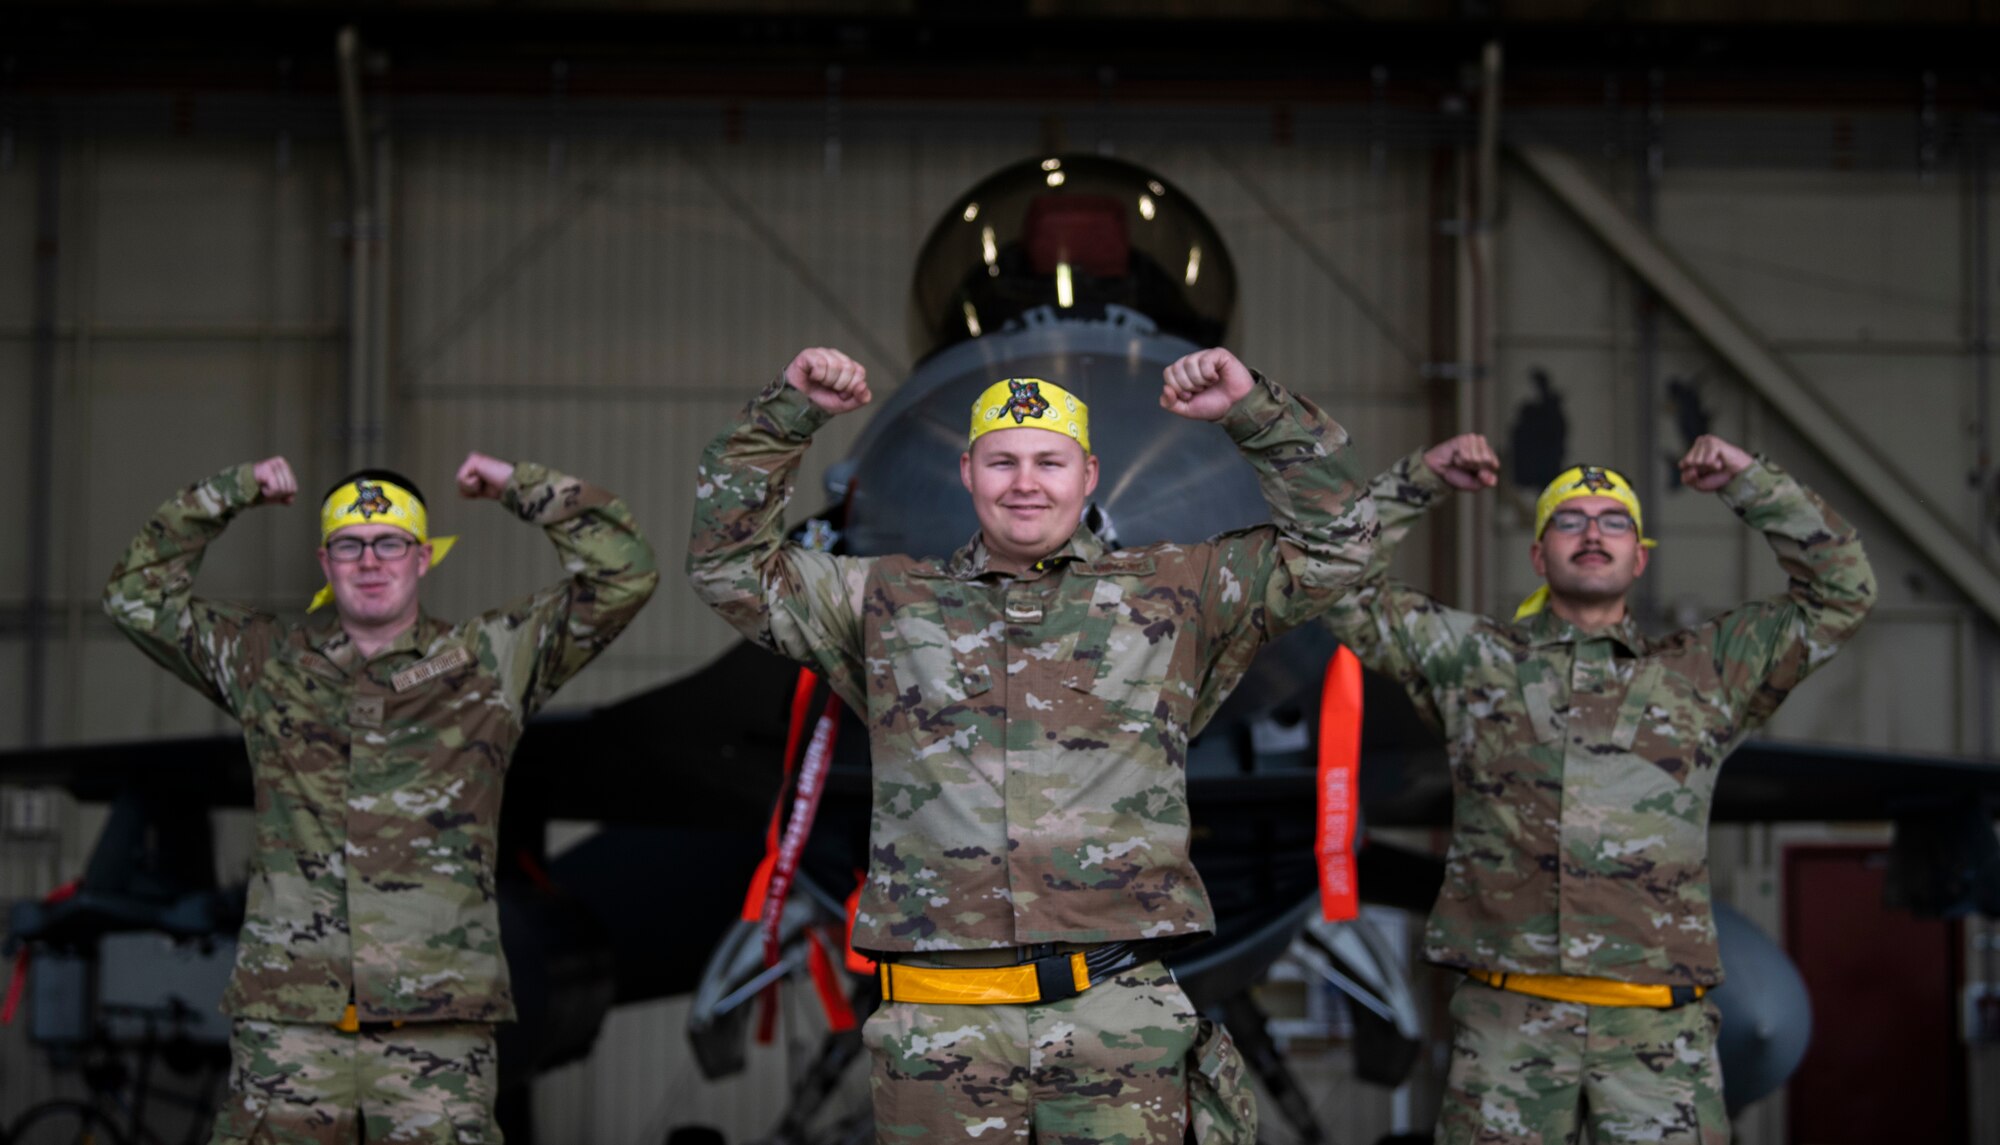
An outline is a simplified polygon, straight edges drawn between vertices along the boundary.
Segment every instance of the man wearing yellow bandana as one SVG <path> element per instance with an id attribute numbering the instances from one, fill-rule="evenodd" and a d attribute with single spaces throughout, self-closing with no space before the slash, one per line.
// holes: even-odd
<path id="1" fill-rule="evenodd" d="M 142 650 L 241 722 L 256 789 L 256 843 L 236 966 L 222 1006 L 233 1017 L 231 1085 L 215 1126 L 215 1143 L 498 1142 L 493 1024 L 515 1018 L 495 899 L 498 816 L 506 767 L 527 718 L 628 625 L 658 582 L 651 550 L 617 497 L 535 463 L 511 464 L 474 452 L 455 474 L 461 497 L 498 501 L 512 516 L 542 527 L 571 575 L 524 600 L 453 625 L 421 609 L 419 586 L 453 541 L 431 535 L 426 502 L 412 480 L 384 469 L 346 476 L 321 499 L 318 561 L 327 581 L 304 623 L 192 594 L 204 551 L 245 508 L 294 502 L 299 484 L 284 457 L 232 467 L 166 501 L 132 543 L 105 590 L 105 610 Z"/>
<path id="2" fill-rule="evenodd" d="M 1395 546 L 1443 494 L 1495 486 L 1499 462 L 1484 437 L 1471 433 L 1403 458 L 1372 484 L 1384 533 L 1363 588 L 1335 605 L 1328 622 L 1369 667 L 1401 681 L 1422 715 L 1445 735 L 1452 766 L 1455 819 L 1444 884 L 1425 930 L 1425 957 L 1464 973 L 1452 996 L 1453 1052 L 1437 1137 L 1441 1145 L 1510 1145 L 1575 1140 L 1585 1119 L 1598 1145 L 1715 1145 L 1729 1139 L 1715 1039 L 1720 1019 L 1704 992 L 1722 982 L 1707 867 L 1708 817 L 1718 769 L 1731 750 L 1854 633 L 1875 599 L 1874 576 L 1852 527 L 1788 473 L 1711 434 L 1697 439 L 1678 465 L 1683 487 L 1714 495 L 1767 539 L 1790 579 L 1788 590 L 1659 639 L 1642 634 L 1628 609 L 1628 593 L 1651 559 L 1640 501 L 1623 474 L 1588 464 L 1561 473 L 1539 496 L 1530 560 L 1543 583 L 1508 623 L 1456 610 L 1386 575 Z"/>
<path id="3" fill-rule="evenodd" d="M 1200 730 L 1267 640 L 1324 612 L 1368 560 L 1375 532 L 1372 509 L 1342 457 L 1346 433 L 1316 407 L 1214 348 L 1186 356 L 1165 369 L 1159 403 L 1174 415 L 1219 423 L 1260 477 L 1273 522 L 1204 541 L 1112 551 L 1082 520 L 1100 474 L 1083 397 L 1043 378 L 1002 379 L 965 396 L 972 416 L 959 470 L 980 529 L 949 559 L 836 556 L 786 542 L 783 513 L 800 460 L 818 427 L 869 402 L 865 371 L 844 353 L 803 351 L 703 455 L 688 569 L 698 593 L 750 640 L 815 667 L 869 727 L 874 796 L 867 872 L 852 941 L 880 959 L 885 1002 L 867 1021 L 877 1139 L 885 1143 L 973 1140 L 1156 1143 L 1253 1141 L 1255 1124 L 1239 1058 L 1222 1033 L 1201 1018 L 1159 959 L 1173 945 L 1213 930 L 1214 912 L 1191 861 L 1183 768 L 1189 737 Z"/>

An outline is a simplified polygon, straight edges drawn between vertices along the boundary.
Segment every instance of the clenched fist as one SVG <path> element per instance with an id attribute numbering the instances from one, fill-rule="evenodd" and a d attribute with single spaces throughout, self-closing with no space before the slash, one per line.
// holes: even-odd
<path id="1" fill-rule="evenodd" d="M 293 504 L 298 489 L 297 480 L 287 460 L 282 456 L 275 456 L 253 464 L 253 473 L 258 483 L 258 503 Z"/>
<path id="2" fill-rule="evenodd" d="M 1706 434 L 1697 438 L 1687 453 L 1677 464 L 1682 485 L 1703 492 L 1716 492 L 1725 487 L 1753 463 L 1755 458 L 1746 451 L 1713 434 Z"/>
<path id="3" fill-rule="evenodd" d="M 1468 433 L 1453 437 L 1430 448 L 1422 455 L 1425 465 L 1455 490 L 1469 491 L 1496 486 L 1498 481 L 1499 459 L 1486 438 L 1479 433 Z"/>
<path id="4" fill-rule="evenodd" d="M 469 453 L 454 477 L 460 496 L 470 499 L 500 499 L 507 485 L 511 482 L 515 468 L 515 464 L 474 451 Z"/>
<path id="5" fill-rule="evenodd" d="M 1214 348 L 1187 355 L 1166 367 L 1160 405 L 1176 415 L 1194 420 L 1219 421 L 1254 385 L 1254 375 L 1227 349 Z"/>
<path id="6" fill-rule="evenodd" d="M 845 414 L 866 404 L 873 398 L 867 386 L 865 368 L 839 350 L 828 348 L 808 348 L 800 352 L 784 370 L 785 381 L 801 392 L 816 406 L 834 415 Z"/>

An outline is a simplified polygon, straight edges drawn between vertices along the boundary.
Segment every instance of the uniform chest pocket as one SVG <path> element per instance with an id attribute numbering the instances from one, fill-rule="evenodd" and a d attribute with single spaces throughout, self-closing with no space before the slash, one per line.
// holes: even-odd
<path id="1" fill-rule="evenodd" d="M 1062 671 L 1061 683 L 1076 691 L 1089 694 L 1103 703 L 1107 714 L 1128 721 L 1157 719 L 1162 713 L 1161 697 L 1176 687 L 1173 665 L 1179 643 L 1191 618 L 1192 601 L 1182 599 L 1171 586 L 1161 586 L 1141 577 L 1107 576 L 1086 579 L 1088 597 L 1084 617 Z"/>
<path id="2" fill-rule="evenodd" d="M 345 674 L 331 663 L 311 652 L 274 659 L 267 667 L 242 717 L 260 752 L 282 753 L 291 768 L 305 772 L 343 768 L 349 745 L 352 688 Z"/>
<path id="3" fill-rule="evenodd" d="M 1483 772 L 1512 767 L 1521 754 L 1531 748 L 1559 750 L 1568 723 L 1561 696 L 1546 688 L 1526 687 L 1503 678 L 1492 678 L 1437 691 L 1437 703 L 1457 759 Z"/>
<path id="4" fill-rule="evenodd" d="M 1664 716 L 1664 712 L 1648 712 L 1663 669 L 1658 662 L 1648 661 L 1636 669 L 1615 721 L 1611 737 L 1612 745 L 1622 750 L 1631 751 L 1634 746 L 1643 723 L 1650 717 L 1653 724 L 1658 725 Z"/>
<path id="5" fill-rule="evenodd" d="M 893 681 L 898 704 L 934 714 L 990 691 L 993 687 L 992 660 L 1003 632 L 999 620 L 982 624 L 960 601 L 958 608 L 935 602 L 912 602 L 897 607 L 892 624 L 883 628 L 882 661 L 873 666 L 876 670 L 887 669 Z"/>
<path id="6" fill-rule="evenodd" d="M 1652 764 L 1683 785 L 1703 776 L 1713 778 L 1716 764 L 1725 753 L 1723 745 L 1709 742 L 1707 724 L 1700 716 L 1714 710 L 1711 699 L 1656 660 L 1639 667 L 1621 706 L 1612 733 L 1612 745 Z"/>
<path id="7" fill-rule="evenodd" d="M 1462 699 L 1459 739 L 1467 748 L 1480 739 L 1499 738 L 1512 743 L 1557 744 L 1563 739 L 1567 726 L 1568 689 L 1566 681 L 1540 660 L 1517 656 L 1508 671 L 1483 672 L 1459 691 Z"/>

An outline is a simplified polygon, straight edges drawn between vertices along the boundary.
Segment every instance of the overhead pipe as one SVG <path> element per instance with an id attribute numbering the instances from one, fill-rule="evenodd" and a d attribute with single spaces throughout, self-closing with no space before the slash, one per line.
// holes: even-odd
<path id="1" fill-rule="evenodd" d="M 1502 49 L 1498 41 L 1488 41 L 1481 52 L 1480 89 L 1472 182 L 1465 207 L 1469 224 L 1462 233 L 1465 299 L 1461 309 L 1461 367 L 1456 388 L 1460 432 L 1486 432 L 1497 378 L 1496 297 L 1494 258 L 1498 195 Z M 1458 518 L 1459 585 L 1457 598 L 1462 606 L 1484 612 L 1491 603 L 1485 599 L 1486 545 L 1489 535 L 1490 501 L 1475 497 Z"/>
<path id="2" fill-rule="evenodd" d="M 24 744 L 32 747 L 44 743 L 53 528 L 53 506 L 56 495 L 54 448 L 57 355 L 58 263 L 60 252 L 61 154 L 59 130 L 51 123 L 42 131 L 38 145 L 32 299 L 33 311 L 29 374 L 30 387 L 27 468 L 28 511 L 25 634 L 26 675 L 22 691 Z"/>
<path id="3" fill-rule="evenodd" d="M 1635 423 L 1637 442 L 1634 463 L 1626 469 L 1641 504 L 1661 504 L 1661 493 L 1655 456 L 1659 449 L 1659 408 L 1661 387 L 1660 299 L 1641 281 L 1634 290 L 1634 323 L 1637 330 Z M 1649 236 L 1658 234 L 1658 192 L 1664 168 L 1664 75 L 1656 67 L 1648 73 L 1643 145 L 1638 156 L 1637 185 L 1637 223 Z M 1660 613 L 1657 578 L 1641 578 L 1636 585 L 1639 616 L 1657 623 Z"/>
<path id="4" fill-rule="evenodd" d="M 343 436 L 346 468 L 357 469 L 375 465 L 379 436 L 378 411 L 373 400 L 374 338 L 371 286 L 375 223 L 372 173 L 364 120 L 360 76 L 360 39 L 354 26 L 346 26 L 336 36 L 336 50 L 350 187 L 350 251 L 349 354 L 347 366 L 346 419 Z"/>
<path id="5" fill-rule="evenodd" d="M 1977 456 L 1972 478 L 1979 491 L 1980 521 L 1979 545 L 1981 553 L 1989 552 L 1993 538 L 1994 483 L 1991 384 L 1990 274 L 1989 191 L 1986 137 L 1988 113 L 1982 105 L 1970 118 L 1974 236 L 1970 279 L 1973 284 L 1973 349 L 1977 436 Z M 1986 707 L 1994 686 L 1994 651 L 1986 642 L 1972 641 L 1973 677 L 1979 692 L 1973 709 L 1979 713 L 1975 743 L 1981 755 L 1990 756 L 1994 751 L 1994 722 Z"/>

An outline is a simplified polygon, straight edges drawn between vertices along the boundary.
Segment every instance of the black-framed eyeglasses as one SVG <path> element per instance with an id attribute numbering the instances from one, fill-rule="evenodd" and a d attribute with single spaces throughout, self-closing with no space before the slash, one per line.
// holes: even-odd
<path id="1" fill-rule="evenodd" d="M 416 543 L 410 537 L 392 532 L 367 540 L 355 537 L 338 537 L 328 542 L 326 546 L 329 557 L 335 561 L 343 563 L 358 562 L 365 551 L 372 549 L 377 560 L 385 563 L 397 561 L 407 556 Z"/>
<path id="2" fill-rule="evenodd" d="M 1605 536 L 1624 536 L 1636 532 L 1637 526 L 1632 516 L 1623 510 L 1609 510 L 1595 515 L 1587 514 L 1580 510 L 1558 510 L 1551 514 L 1548 527 L 1553 531 L 1567 535 L 1579 535 L 1584 533 L 1592 522 L 1596 523 L 1600 533 Z"/>

